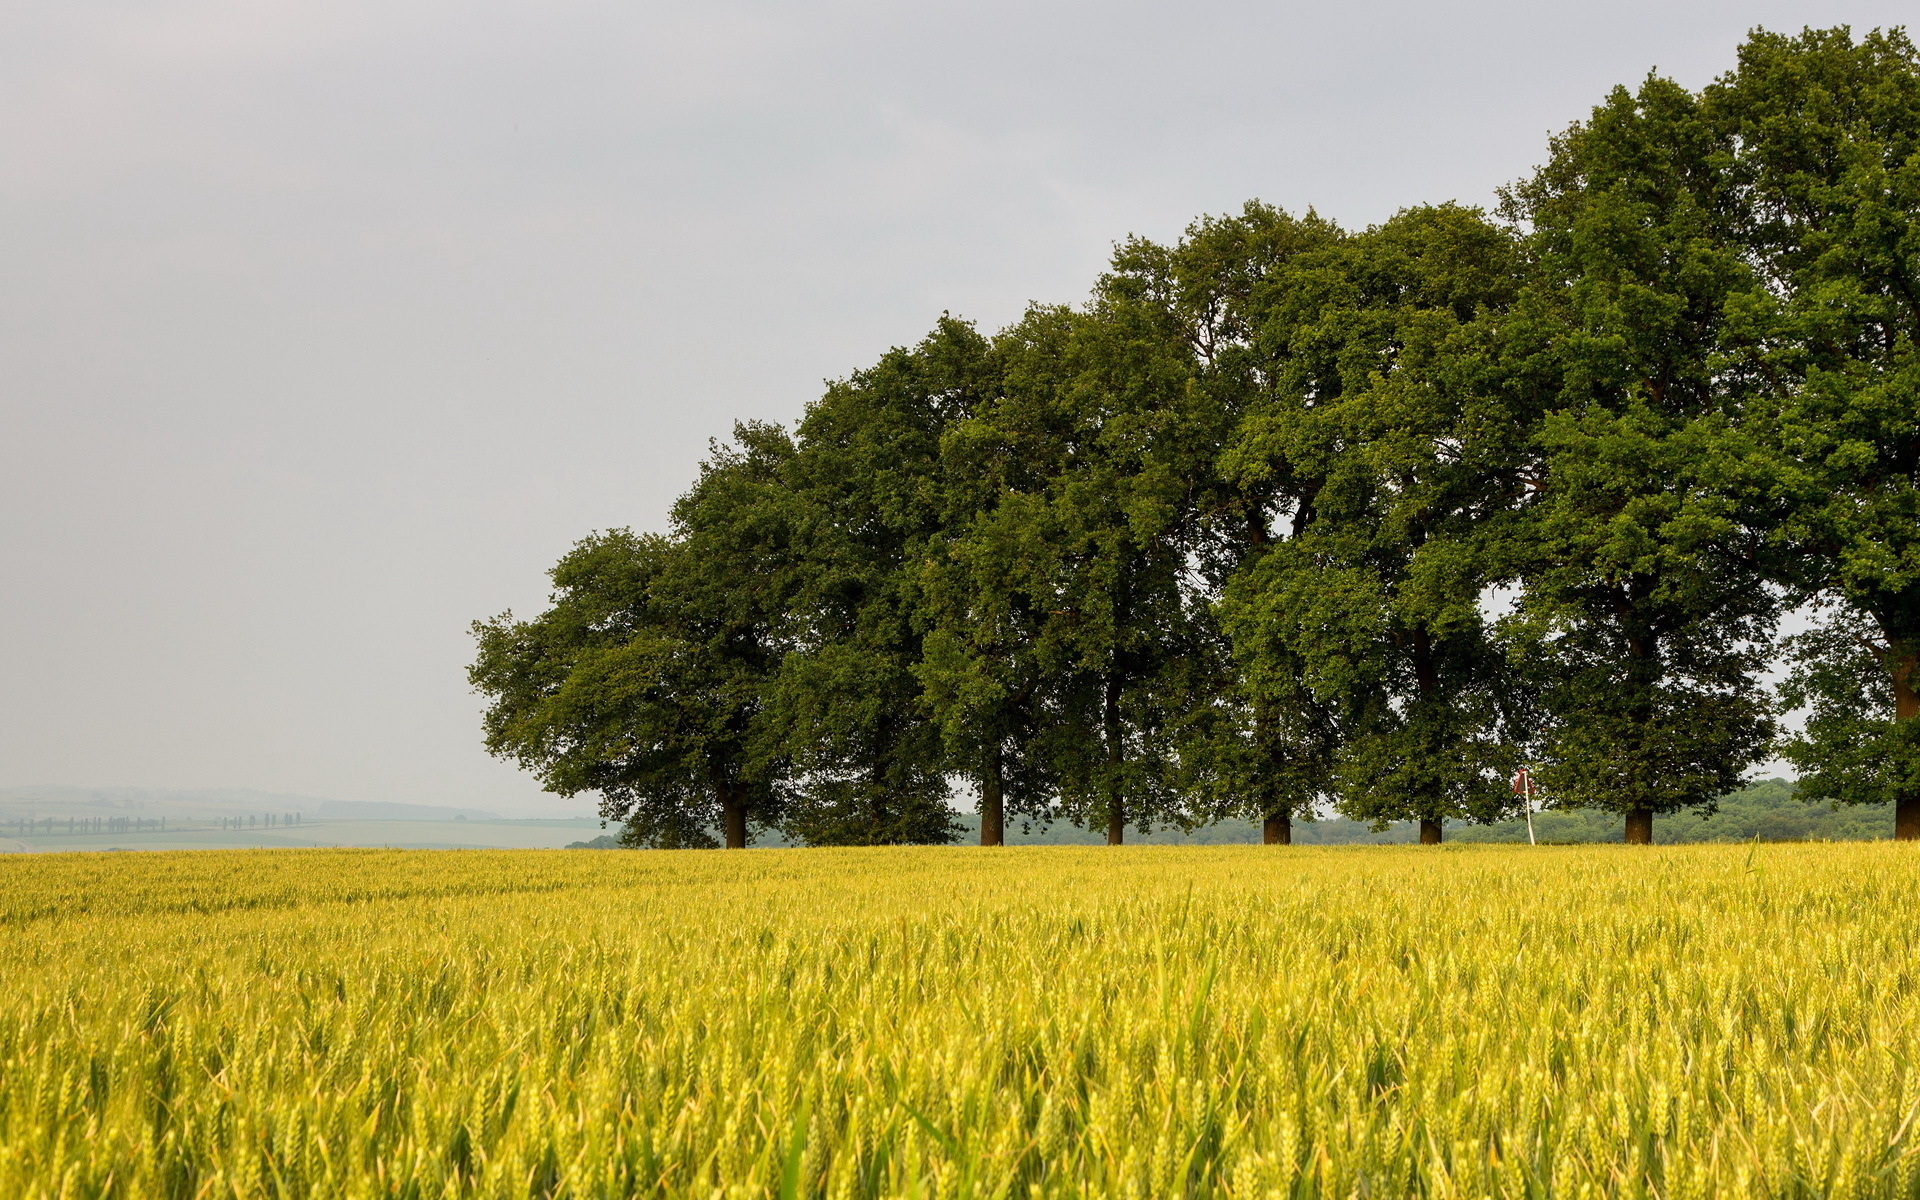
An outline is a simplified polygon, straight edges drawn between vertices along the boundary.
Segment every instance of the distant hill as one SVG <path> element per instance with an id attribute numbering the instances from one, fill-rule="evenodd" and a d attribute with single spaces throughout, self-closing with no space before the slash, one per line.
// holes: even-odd
<path id="1" fill-rule="evenodd" d="M 496 812 L 474 808 L 357 801 L 240 789 L 179 790 L 42 785 L 0 788 L 0 822 L 26 817 L 141 816 L 207 821 L 249 814 L 299 812 L 303 821 L 500 821 Z M 1831 809 L 1798 801 L 1793 783 L 1773 778 L 1722 800 L 1718 813 L 1705 819 L 1689 813 L 1655 818 L 1655 843 L 1803 840 L 1868 840 L 1892 837 L 1893 818 L 1890 806 Z M 1622 818 L 1594 811 L 1548 811 L 1534 815 L 1535 836 L 1543 843 L 1622 842 Z M 1414 827 L 1400 823 L 1380 832 L 1346 818 L 1294 822 L 1293 842 L 1304 845 L 1385 844 L 1415 841 Z M 1260 829 L 1250 821 L 1228 820 L 1187 833 L 1167 828 L 1144 834 L 1130 828 L 1126 839 L 1133 844 L 1246 844 L 1260 842 Z M 1022 831 L 1018 820 L 1009 820 L 1008 844 L 1103 844 L 1104 836 L 1063 822 Z M 1457 843 L 1525 843 L 1528 829 L 1522 820 L 1488 826 L 1448 823 L 1445 837 Z M 978 816 L 959 813 L 963 842 L 978 842 Z M 755 839 L 756 846 L 778 846 L 790 844 L 776 833 Z M 536 820 L 520 824 L 575 825 L 576 821 Z"/>
<path id="2" fill-rule="evenodd" d="M 63 785 L 31 785 L 0 788 L 0 819 L 30 816 L 140 816 L 205 819 L 254 813 L 300 812 L 304 820 L 487 820 L 498 816 L 492 811 L 474 808 L 359 801 L 241 789 L 152 789 L 117 787 L 92 788 Z"/>
<path id="3" fill-rule="evenodd" d="M 482 809 L 380 802 L 324 800 L 318 812 L 321 819 L 363 820 L 446 820 L 461 819 L 486 820 L 498 817 L 497 813 Z"/>
<path id="4" fill-rule="evenodd" d="M 1713 842 L 1822 840 L 1839 841 L 1891 839 L 1895 822 L 1891 805 L 1832 808 L 1799 800 L 1795 783 L 1777 778 L 1757 783 L 1722 800 L 1714 816 L 1684 813 L 1654 818 L 1654 839 L 1657 844 Z M 1538 813 L 1533 820 L 1538 840 L 1571 843 L 1623 841 L 1623 820 L 1619 815 L 1573 810 Z M 1457 841 L 1526 842 L 1525 822 L 1510 822 L 1488 827 L 1449 827 L 1447 837 Z"/>

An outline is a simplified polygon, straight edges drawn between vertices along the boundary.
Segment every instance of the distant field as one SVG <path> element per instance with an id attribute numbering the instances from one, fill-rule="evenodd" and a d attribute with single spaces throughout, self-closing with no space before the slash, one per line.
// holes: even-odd
<path id="1" fill-rule="evenodd" d="M 428 855 L 396 851 L 12 856 L 0 862 L 0 1196 L 436 1196 L 1893 1196 L 1920 1190 L 1920 921 L 1920 847 L 1881 843 L 1801 846 L 1344 848 L 1170 847 Z"/>

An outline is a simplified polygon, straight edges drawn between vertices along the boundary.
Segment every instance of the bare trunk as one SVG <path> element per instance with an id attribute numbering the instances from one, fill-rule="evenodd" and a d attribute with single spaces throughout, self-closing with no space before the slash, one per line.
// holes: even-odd
<path id="1" fill-rule="evenodd" d="M 1633 690 L 1634 716 L 1638 731 L 1634 736 L 1635 747 L 1642 745 L 1652 719 L 1652 708 L 1647 698 L 1650 684 L 1660 674 L 1659 647 L 1655 638 L 1636 632 L 1627 637 L 1628 656 L 1636 666 L 1631 667 L 1630 686 Z M 1641 802 L 1625 811 L 1624 843 L 1632 845 L 1652 845 L 1652 811 Z M 1625 798 L 1631 804 L 1646 797 L 1651 782 L 1637 777 Z M 1625 592 L 1630 606 L 1632 593 L 1630 588 Z"/>
<path id="2" fill-rule="evenodd" d="M 1896 802 L 1895 825 L 1895 838 L 1899 840 L 1920 840 L 1920 794 L 1907 793 L 1899 796 Z"/>
<path id="3" fill-rule="evenodd" d="M 1124 844 L 1125 806 L 1119 777 L 1123 759 L 1119 705 L 1119 689 L 1116 681 L 1110 673 L 1107 680 L 1104 702 L 1104 723 L 1105 751 L 1109 769 L 1107 843 L 1110 847 Z"/>
<path id="4" fill-rule="evenodd" d="M 1282 814 L 1270 814 L 1265 819 L 1263 833 L 1263 845 L 1289 845 L 1291 841 L 1291 824 L 1289 816 Z"/>
<path id="5" fill-rule="evenodd" d="M 746 822 L 746 808 L 731 788 L 721 790 L 720 796 L 726 845 L 727 849 L 744 849 L 747 845 Z"/>
<path id="6" fill-rule="evenodd" d="M 1920 656 L 1904 647 L 1891 672 L 1896 704 L 1896 720 L 1903 722 L 1920 717 L 1920 691 L 1916 691 L 1916 672 L 1920 665 Z M 1920 840 L 1920 792 L 1907 791 L 1896 796 L 1895 835 L 1896 840 Z"/>
<path id="7" fill-rule="evenodd" d="M 1440 687 L 1431 640 L 1425 627 L 1416 627 L 1413 632 L 1413 663 L 1416 683 L 1420 697 L 1424 700 L 1433 700 L 1440 696 Z M 1443 840 L 1442 820 L 1422 817 L 1420 821 L 1420 845 L 1440 845 Z M 1444 803 L 1444 797 L 1440 795 L 1411 797 L 1418 804 L 1433 803 L 1437 806 Z"/>
<path id="8" fill-rule="evenodd" d="M 999 749 L 995 749 L 989 757 L 982 780 L 980 809 L 982 846 L 1004 846 L 1004 806 L 1002 756 Z"/>

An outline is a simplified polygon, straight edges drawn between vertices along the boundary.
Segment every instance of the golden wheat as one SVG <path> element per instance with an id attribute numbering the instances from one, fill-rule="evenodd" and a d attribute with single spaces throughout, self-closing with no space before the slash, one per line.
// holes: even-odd
<path id="1" fill-rule="evenodd" d="M 0 1195 L 12 1197 L 711 1196 L 1841 1196 L 1920 1195 L 1920 1084 L 1908 1067 L 1920 1039 L 1920 852 L 1885 844 L 1753 847 L 917 849 L 650 853 L 297 851 L 13 857 L 0 861 Z"/>

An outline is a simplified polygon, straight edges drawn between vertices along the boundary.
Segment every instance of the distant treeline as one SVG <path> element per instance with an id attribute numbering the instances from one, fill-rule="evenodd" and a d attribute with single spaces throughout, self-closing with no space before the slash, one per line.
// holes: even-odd
<path id="1" fill-rule="evenodd" d="M 1754 784 L 1721 800 L 1714 809 L 1681 814 L 1656 826 L 1653 841 L 1659 844 L 1882 840 L 1892 836 L 1894 817 L 1891 805 L 1812 805 L 1799 800 L 1791 783 L 1775 779 Z M 1606 812 L 1589 808 L 1534 812 L 1532 838 L 1540 844 L 1591 844 L 1623 841 L 1620 821 Z M 1418 827 L 1404 822 L 1381 829 L 1337 815 L 1292 824 L 1292 843 L 1307 845 L 1403 844 L 1418 840 Z M 1135 840 L 1148 844 L 1221 845 L 1261 843 L 1262 825 L 1236 817 L 1190 830 L 1165 827 L 1141 834 Z M 1058 822 L 1042 826 L 1016 824 L 1006 830 L 1007 845 L 1098 845 L 1105 837 L 1070 824 Z M 1449 831 L 1449 840 L 1462 843 L 1522 844 L 1531 840 L 1526 820 L 1518 819 L 1486 825 L 1469 824 Z M 609 834 L 569 844 L 570 849 L 626 849 L 620 835 Z M 979 832 L 979 815 L 962 813 L 956 818 L 965 835 Z M 791 845 L 774 831 L 762 844 Z"/>
<path id="2" fill-rule="evenodd" d="M 594 793 L 633 845 L 741 845 L 764 829 L 807 844 L 941 842 L 967 831 L 946 800 L 956 778 L 977 792 L 983 843 L 1033 818 L 1102 833 L 1246 822 L 1285 842 L 1296 818 L 1332 811 L 1363 827 L 1409 821 L 1434 842 L 1447 822 L 1508 830 L 1521 802 L 1508 781 L 1526 764 L 1559 821 L 1649 841 L 1655 815 L 1709 807 L 1776 752 L 1796 765 L 1805 802 L 1895 806 L 1899 836 L 1920 833 L 1920 458 L 1920 61 L 1903 33 L 1754 33 L 1732 72 L 1697 93 L 1657 76 L 1611 93 L 1488 213 L 1451 204 L 1410 208 L 1363 232 L 1263 205 L 1195 222 L 1178 242 L 1125 241 L 1083 308 L 1037 306 L 997 335 L 945 316 L 926 339 L 830 386 L 795 429 L 748 423 L 715 448 L 663 534 L 595 533 L 560 561 L 548 611 L 476 624 L 487 744 L 563 794 Z M 1813 610 L 1811 631 L 1779 639 L 1783 612 Z M 1775 717 L 1804 708 L 1804 731 L 1783 738 Z M 1777 693 L 1760 682 L 1771 663 L 1788 668 Z"/>
<path id="3" fill-rule="evenodd" d="M 1654 842 L 1663 844 L 1716 842 L 1855 841 L 1886 839 L 1893 833 L 1893 812 L 1888 805 L 1833 806 L 1800 801 L 1791 783 L 1775 779 L 1755 784 L 1720 800 L 1714 810 L 1678 814 L 1655 825 Z M 1618 817 L 1597 809 L 1544 810 L 1533 814 L 1534 839 L 1541 844 L 1621 843 L 1624 833 Z M 1400 822 L 1382 830 L 1341 816 L 1294 822 L 1291 839 L 1296 845 L 1407 844 L 1418 840 L 1418 825 Z M 1231 818 L 1189 831 L 1168 827 L 1138 837 L 1141 842 L 1173 844 L 1247 844 L 1264 840 L 1260 823 Z M 1485 825 L 1467 824 L 1446 830 L 1449 842 L 1524 844 L 1530 840 L 1526 820 L 1518 819 Z M 1008 828 L 1007 844 L 1098 844 L 1105 839 L 1070 824 L 1056 823 L 1042 829 Z M 978 829 L 978 816 L 963 813 L 960 819 L 970 832 Z"/>

